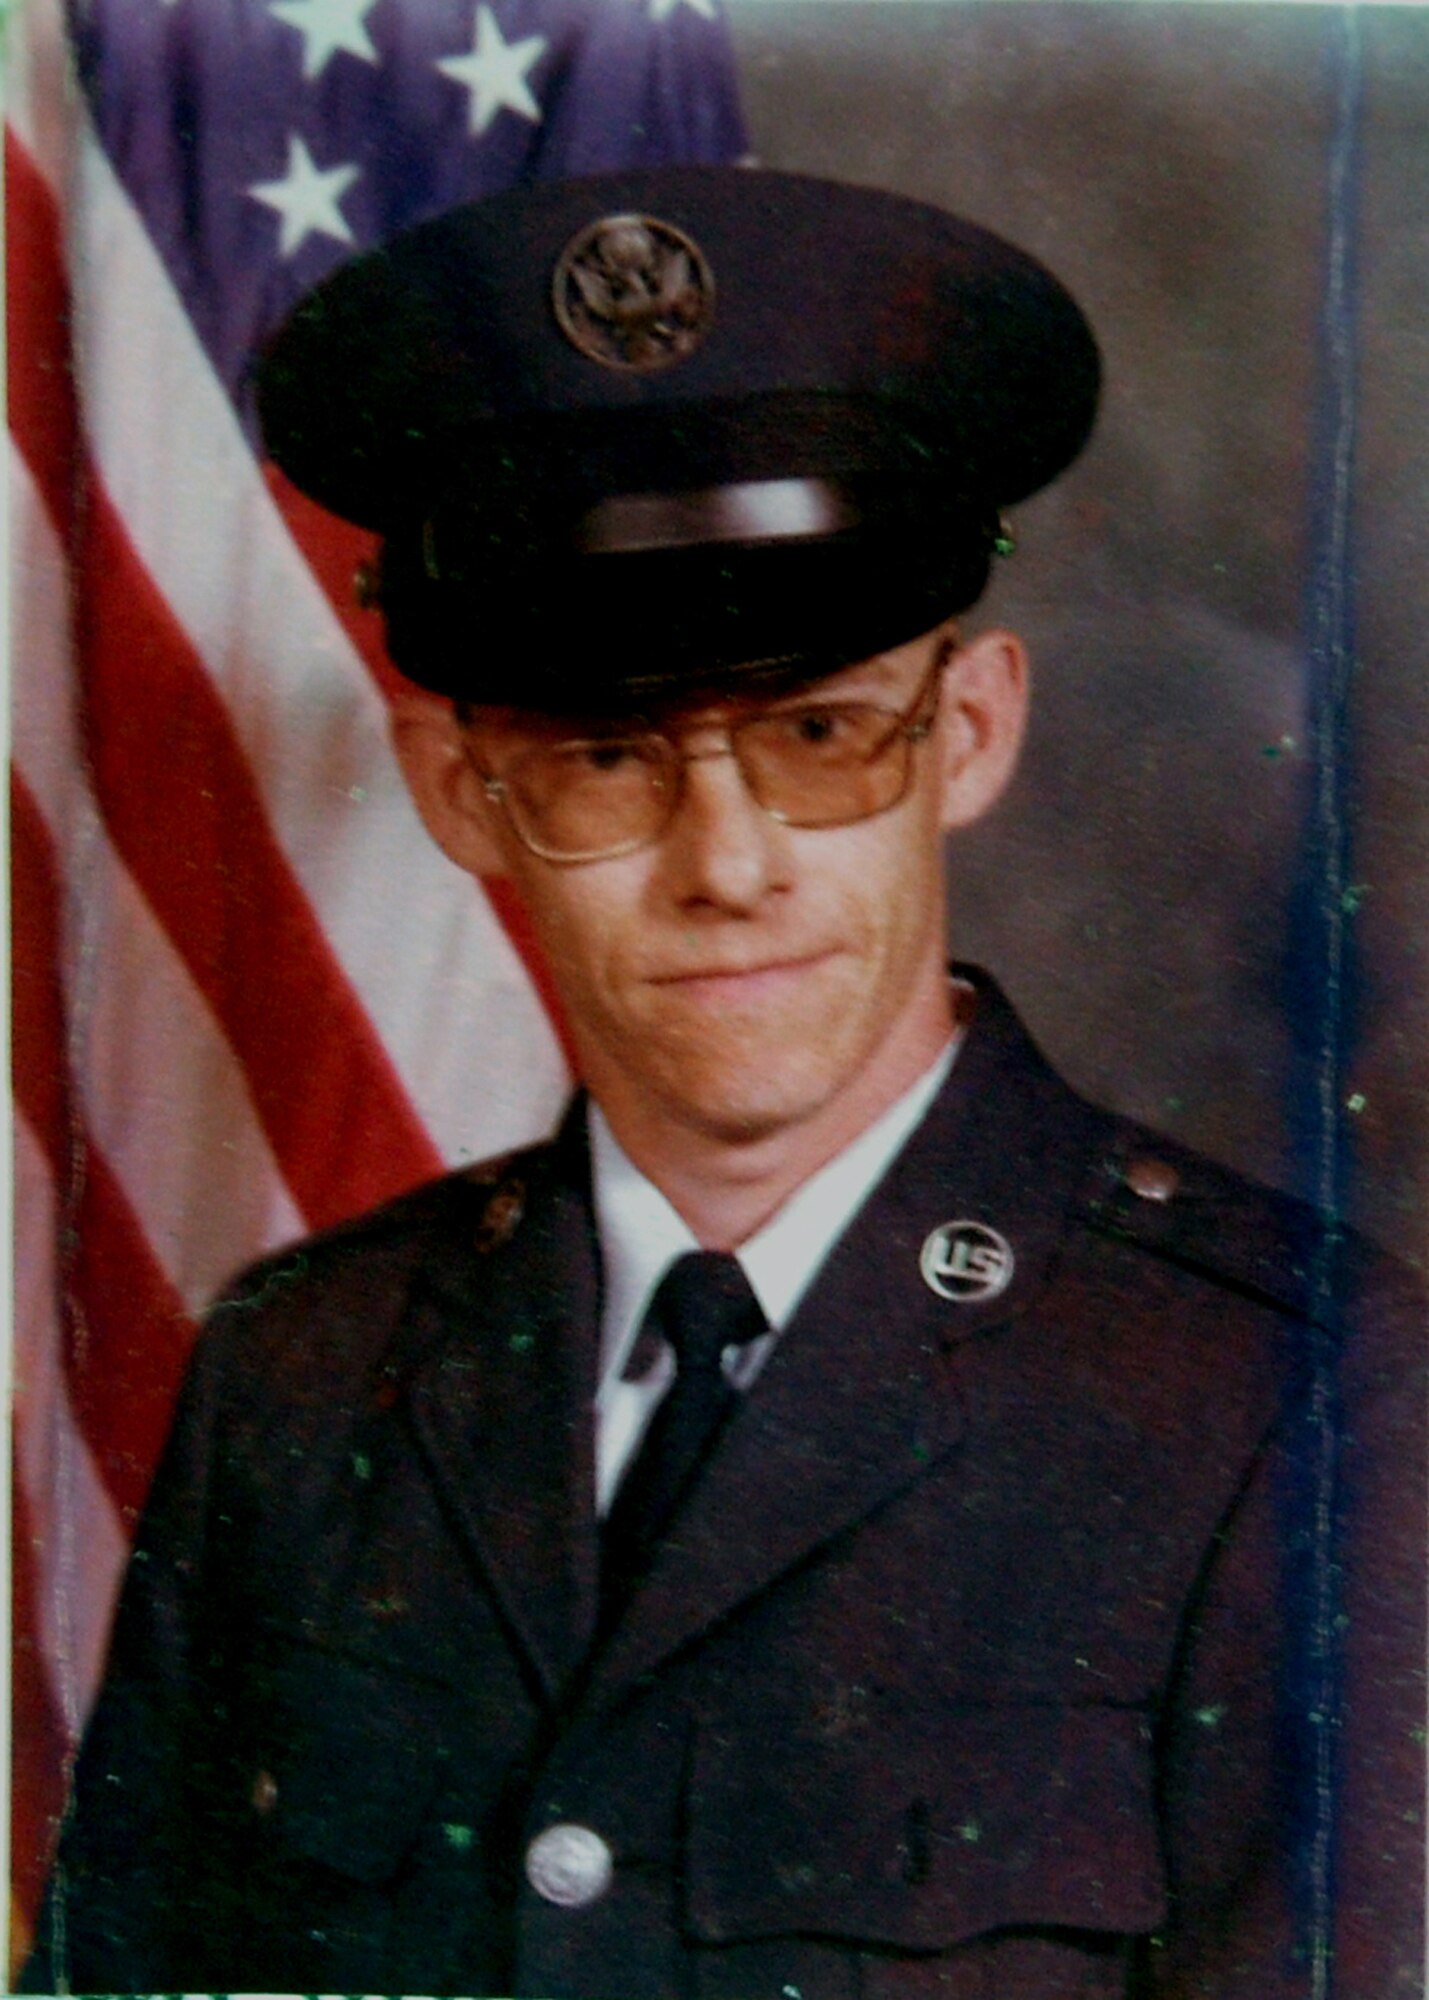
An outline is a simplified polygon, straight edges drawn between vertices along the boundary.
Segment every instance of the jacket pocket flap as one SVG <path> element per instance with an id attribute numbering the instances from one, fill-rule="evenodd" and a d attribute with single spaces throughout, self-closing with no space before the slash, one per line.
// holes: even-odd
<path id="1" fill-rule="evenodd" d="M 696 1935 L 711 1942 L 803 1932 L 905 1949 L 939 1949 L 1002 1927 L 1066 1928 L 1117 1933 L 1150 1932 L 1166 1915 L 1165 1877 L 1156 1830 L 1149 1725 L 1140 1711 L 1108 1705 L 1009 1703 L 908 1718 L 883 1716 L 836 1738 L 811 1726 L 766 1736 L 742 1719 L 726 1730 L 707 1726 L 699 1735 L 690 1804 L 687 1916 Z"/>
<path id="2" fill-rule="evenodd" d="M 240 1782 L 251 1783 L 247 1798 L 257 1840 L 321 1864 L 358 1881 L 374 1883 L 390 1877 L 413 1848 L 436 1789 L 444 1757 L 436 1695 L 381 1669 L 312 1647 L 294 1645 L 270 1649 L 250 1682 L 243 1733 L 246 1769 Z"/>

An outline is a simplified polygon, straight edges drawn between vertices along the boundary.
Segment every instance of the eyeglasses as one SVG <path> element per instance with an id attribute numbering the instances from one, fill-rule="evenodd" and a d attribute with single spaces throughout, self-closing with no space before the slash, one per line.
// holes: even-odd
<path id="1" fill-rule="evenodd" d="M 659 841 L 680 809 L 686 764 L 732 754 L 752 798 L 770 817 L 793 828 L 812 829 L 850 824 L 892 809 L 905 797 L 911 777 L 913 746 L 926 738 L 936 715 L 942 669 L 955 647 L 945 634 L 907 709 L 891 710 L 873 702 L 811 699 L 758 710 L 727 723 L 724 747 L 687 752 L 662 731 L 600 735 L 529 748 L 519 752 L 499 774 L 483 769 L 468 739 L 467 752 L 489 798 L 504 808 L 519 839 L 532 853 L 554 862 L 579 863 L 622 856 Z"/>

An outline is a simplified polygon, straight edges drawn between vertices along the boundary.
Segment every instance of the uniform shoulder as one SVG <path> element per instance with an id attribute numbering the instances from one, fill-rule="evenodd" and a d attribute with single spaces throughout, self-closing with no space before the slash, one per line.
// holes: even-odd
<path id="1" fill-rule="evenodd" d="M 456 1227 L 490 1228 L 510 1206 L 513 1187 L 538 1167 L 549 1145 L 541 1144 L 503 1154 L 429 1180 L 379 1206 L 283 1246 L 240 1270 L 219 1296 L 213 1311 L 239 1304 L 251 1305 L 294 1284 L 309 1283 L 359 1262 L 408 1261 L 432 1239 L 448 1237 Z"/>
<path id="2" fill-rule="evenodd" d="M 1099 1151 L 1081 1205 L 1083 1221 L 1092 1229 L 1164 1259 L 1223 1288 L 1315 1323 L 1336 1324 L 1350 1305 L 1369 1294 L 1397 1293 L 1403 1300 L 1419 1296 L 1415 1276 L 1357 1232 L 1304 1201 L 1253 1180 L 1131 1120 L 1109 1117 L 1106 1142 Z"/>
<path id="3" fill-rule="evenodd" d="M 429 1181 L 379 1207 L 275 1251 L 239 1272 L 210 1309 L 200 1344 L 221 1367 L 223 1356 L 238 1353 L 250 1362 L 261 1348 L 270 1363 L 286 1349 L 300 1349 L 306 1369 L 316 1377 L 328 1366 L 360 1365 L 387 1341 L 401 1318 L 417 1273 L 454 1264 L 504 1243 L 521 1218 L 530 1185 L 540 1176 L 552 1148 L 548 1142 L 504 1154 Z"/>

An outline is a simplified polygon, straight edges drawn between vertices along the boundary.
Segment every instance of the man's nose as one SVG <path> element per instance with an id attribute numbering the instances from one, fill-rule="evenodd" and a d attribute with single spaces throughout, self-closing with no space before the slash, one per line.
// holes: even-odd
<path id="1" fill-rule="evenodd" d="M 682 789 L 679 805 L 666 837 L 667 850 L 680 900 L 748 914 L 769 892 L 788 885 L 789 831 L 759 805 L 747 784 L 728 737 L 712 730 L 702 741 L 682 745 Z"/>

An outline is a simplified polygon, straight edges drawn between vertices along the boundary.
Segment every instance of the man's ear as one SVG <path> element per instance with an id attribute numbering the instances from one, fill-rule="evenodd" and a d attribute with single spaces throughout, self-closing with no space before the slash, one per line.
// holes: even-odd
<path id="1" fill-rule="evenodd" d="M 493 820 L 493 808 L 466 747 L 465 732 L 450 701 L 434 695 L 413 693 L 400 696 L 393 703 L 390 719 L 392 742 L 411 796 L 431 837 L 452 861 L 473 875 L 492 876 L 508 872 Z"/>
<path id="2" fill-rule="evenodd" d="M 944 748 L 942 824 L 947 831 L 971 824 L 990 810 L 1005 789 L 1015 769 L 1025 732 L 1030 688 L 1030 663 L 1024 643 L 1007 629 L 991 629 L 960 645 L 947 663 L 937 735 Z"/>

